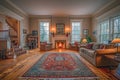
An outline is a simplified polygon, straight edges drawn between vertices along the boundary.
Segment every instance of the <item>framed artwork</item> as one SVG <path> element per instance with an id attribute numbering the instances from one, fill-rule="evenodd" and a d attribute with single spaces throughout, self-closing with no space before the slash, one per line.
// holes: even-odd
<path id="1" fill-rule="evenodd" d="M 84 29 L 83 32 L 84 35 L 88 35 L 88 29 Z"/>
<path id="2" fill-rule="evenodd" d="M 59 35 L 64 35 L 65 33 L 65 24 L 61 23 L 57 23 L 56 26 L 56 34 Z"/>
<path id="3" fill-rule="evenodd" d="M 23 34 L 27 34 L 27 30 L 25 29 L 23 29 Z"/>

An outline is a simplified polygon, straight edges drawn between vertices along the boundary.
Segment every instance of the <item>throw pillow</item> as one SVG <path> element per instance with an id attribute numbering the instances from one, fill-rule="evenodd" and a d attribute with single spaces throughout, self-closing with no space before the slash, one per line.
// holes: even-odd
<path id="1" fill-rule="evenodd" d="M 75 42 L 74 45 L 78 46 L 78 42 Z"/>
<path id="2" fill-rule="evenodd" d="M 104 44 L 100 44 L 99 50 L 100 49 L 105 49 L 105 45 Z"/>
<path id="3" fill-rule="evenodd" d="M 93 44 L 87 44 L 86 48 L 88 49 L 92 49 Z"/>
<path id="4" fill-rule="evenodd" d="M 97 43 L 93 45 L 92 49 L 94 50 L 99 49 L 100 45 L 101 44 L 97 44 Z"/>

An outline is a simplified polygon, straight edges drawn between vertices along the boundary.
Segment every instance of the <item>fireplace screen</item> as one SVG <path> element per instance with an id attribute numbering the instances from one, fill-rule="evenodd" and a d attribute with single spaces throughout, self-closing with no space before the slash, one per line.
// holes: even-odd
<path id="1" fill-rule="evenodd" d="M 66 48 L 66 40 L 55 40 L 55 48 Z"/>

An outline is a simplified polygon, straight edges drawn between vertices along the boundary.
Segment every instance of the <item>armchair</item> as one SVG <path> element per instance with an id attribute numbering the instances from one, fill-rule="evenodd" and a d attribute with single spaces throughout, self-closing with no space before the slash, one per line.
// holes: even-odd
<path id="1" fill-rule="evenodd" d="M 42 42 L 40 42 L 40 51 L 47 51 L 52 49 L 52 43 Z"/>
<path id="2" fill-rule="evenodd" d="M 69 43 L 69 49 L 72 50 L 78 51 L 79 49 L 79 47 L 80 43 L 78 42 L 74 42 L 76 43 Z"/>

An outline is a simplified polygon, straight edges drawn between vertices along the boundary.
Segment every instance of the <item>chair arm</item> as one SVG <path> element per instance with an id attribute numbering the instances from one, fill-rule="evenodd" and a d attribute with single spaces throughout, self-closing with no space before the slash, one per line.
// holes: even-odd
<path id="1" fill-rule="evenodd" d="M 111 55 L 116 53 L 116 49 L 114 48 L 112 49 L 98 49 L 95 51 L 97 54 L 98 55 Z"/>

